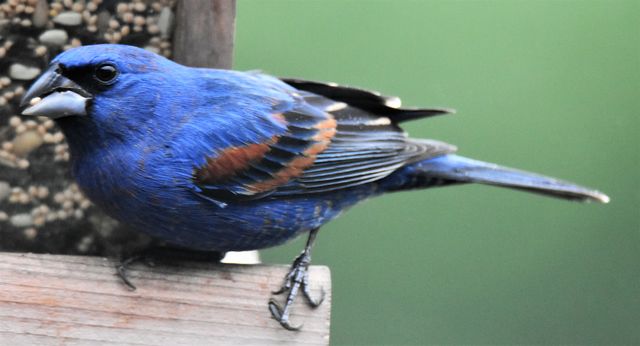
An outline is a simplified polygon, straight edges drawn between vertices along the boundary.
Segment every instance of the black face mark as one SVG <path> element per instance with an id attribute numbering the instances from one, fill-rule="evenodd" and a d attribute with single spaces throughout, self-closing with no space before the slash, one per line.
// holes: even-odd
<path id="1" fill-rule="evenodd" d="M 118 76 L 118 72 L 115 66 L 111 64 L 102 64 L 97 66 L 93 72 L 94 79 L 99 83 L 103 85 L 109 85 L 113 84 L 116 80 Z"/>
<path id="2" fill-rule="evenodd" d="M 70 68 L 60 63 L 59 72 L 79 85 L 90 94 L 95 95 L 107 90 L 117 82 L 119 76 L 119 72 L 116 66 L 110 63 L 100 63 L 102 64 L 88 66 L 74 67 Z"/>

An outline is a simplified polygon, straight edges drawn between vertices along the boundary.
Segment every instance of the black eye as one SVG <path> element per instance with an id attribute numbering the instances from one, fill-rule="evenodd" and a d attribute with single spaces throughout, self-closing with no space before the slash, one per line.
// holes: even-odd
<path id="1" fill-rule="evenodd" d="M 114 82 L 118 74 L 117 69 L 113 65 L 109 64 L 102 64 L 97 67 L 94 71 L 94 78 L 101 83 L 105 85 L 108 85 Z"/>

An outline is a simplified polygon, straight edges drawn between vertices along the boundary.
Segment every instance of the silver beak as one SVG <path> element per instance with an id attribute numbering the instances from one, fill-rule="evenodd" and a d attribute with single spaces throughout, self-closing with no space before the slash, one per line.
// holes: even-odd
<path id="1" fill-rule="evenodd" d="M 42 116 L 54 119 L 69 116 L 82 116 L 87 114 L 86 108 L 91 97 L 89 93 L 76 83 L 62 75 L 61 70 L 58 64 L 53 65 L 38 78 L 25 94 L 21 101 L 21 107 L 29 106 L 21 112 L 23 115 L 34 116 Z"/>

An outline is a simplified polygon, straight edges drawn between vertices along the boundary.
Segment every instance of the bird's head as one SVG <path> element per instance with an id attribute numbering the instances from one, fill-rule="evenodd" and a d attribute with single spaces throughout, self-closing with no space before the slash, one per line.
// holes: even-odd
<path id="1" fill-rule="evenodd" d="M 147 117 L 156 105 L 163 88 L 167 86 L 166 76 L 172 74 L 167 72 L 179 72 L 181 66 L 148 51 L 130 46 L 105 44 L 79 47 L 62 53 L 51 62 L 50 66 L 33 84 L 22 99 L 23 115 L 42 116 L 63 121 L 72 118 L 81 122 L 90 122 L 109 132 L 120 132 L 123 127 L 130 128 L 132 124 L 139 126 L 144 124 L 143 116 Z"/>

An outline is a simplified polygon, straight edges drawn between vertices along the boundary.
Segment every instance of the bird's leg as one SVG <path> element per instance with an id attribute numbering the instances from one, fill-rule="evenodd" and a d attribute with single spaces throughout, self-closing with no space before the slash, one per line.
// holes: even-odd
<path id="1" fill-rule="evenodd" d="M 225 253 L 221 252 L 201 251 L 169 246 L 152 246 L 123 259 L 116 266 L 116 274 L 129 289 L 136 290 L 136 286 L 130 281 L 127 275 L 128 269 L 134 264 L 138 262 L 142 262 L 147 265 L 153 267 L 156 260 L 188 261 L 207 262 L 218 262 L 224 257 Z"/>
<path id="2" fill-rule="evenodd" d="M 285 328 L 289 330 L 299 330 L 301 326 L 292 326 L 289 321 L 290 312 L 294 301 L 300 289 L 305 297 L 308 304 L 314 308 L 319 306 L 323 301 L 325 297 L 325 293 L 322 289 L 321 297 L 316 300 L 311 297 L 309 289 L 309 281 L 308 268 L 311 261 L 311 252 L 317 233 L 319 229 L 317 228 L 310 231 L 306 246 L 302 252 L 294 261 L 289 272 L 285 277 L 283 286 L 272 294 L 281 294 L 288 291 L 286 302 L 283 308 L 272 298 L 269 302 L 269 309 L 273 317 Z"/>

